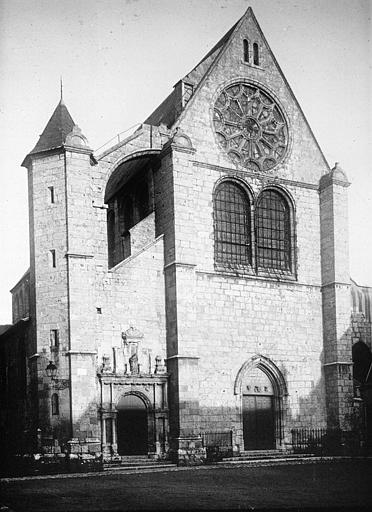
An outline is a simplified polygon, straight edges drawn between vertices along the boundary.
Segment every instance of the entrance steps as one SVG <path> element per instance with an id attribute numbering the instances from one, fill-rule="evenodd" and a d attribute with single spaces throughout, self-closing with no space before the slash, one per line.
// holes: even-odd
<path id="1" fill-rule="evenodd" d="M 314 454 L 300 453 L 294 453 L 290 451 L 276 450 L 254 450 L 250 451 L 242 451 L 238 456 L 223 458 L 219 464 L 229 465 L 230 464 L 243 464 L 254 465 L 261 464 L 259 465 L 278 463 L 299 463 L 307 461 L 314 458 Z"/>
<path id="2" fill-rule="evenodd" d="M 167 461 L 151 459 L 145 455 L 135 455 L 133 456 L 120 456 L 113 460 L 104 462 L 103 467 L 104 471 L 111 470 L 132 470 L 133 472 L 141 470 L 141 471 L 146 470 L 153 471 L 162 470 L 166 468 L 170 468 L 177 467 L 177 465 Z"/>

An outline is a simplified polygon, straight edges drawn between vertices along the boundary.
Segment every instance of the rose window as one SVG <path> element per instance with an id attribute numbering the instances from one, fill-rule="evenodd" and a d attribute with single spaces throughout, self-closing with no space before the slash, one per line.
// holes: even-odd
<path id="1" fill-rule="evenodd" d="M 269 171 L 282 161 L 286 153 L 288 145 L 288 127 L 281 109 L 270 96 L 256 85 L 244 83 L 238 83 L 230 86 L 223 90 L 215 103 L 213 123 L 219 143 L 234 163 L 237 163 L 252 171 Z"/>

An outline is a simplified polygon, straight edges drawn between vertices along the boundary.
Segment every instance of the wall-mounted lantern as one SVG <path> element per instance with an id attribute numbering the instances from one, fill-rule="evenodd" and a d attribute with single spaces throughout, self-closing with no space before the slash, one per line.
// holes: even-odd
<path id="1" fill-rule="evenodd" d="M 46 372 L 47 376 L 53 380 L 56 378 L 57 372 L 57 366 L 52 362 L 54 361 L 49 361 L 49 363 L 46 368 Z"/>

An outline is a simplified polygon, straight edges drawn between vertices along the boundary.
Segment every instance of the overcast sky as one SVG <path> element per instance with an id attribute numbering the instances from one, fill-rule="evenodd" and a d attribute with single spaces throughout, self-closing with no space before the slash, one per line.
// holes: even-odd
<path id="1" fill-rule="evenodd" d="M 242 15 L 248 6 L 252 7 L 260 25 L 309 122 L 329 164 L 339 161 L 353 185 L 349 188 L 350 248 L 351 275 L 359 284 L 372 285 L 372 246 L 371 61 L 371 0 L 209 0 L 0 0 L 0 131 L 1 135 L 0 170 L 0 323 L 11 323 L 11 300 L 9 290 L 29 267 L 27 184 L 26 170 L 20 166 L 25 155 L 33 148 L 59 100 L 59 78 L 63 76 L 65 102 L 75 122 L 80 126 L 95 150 L 119 133 L 144 120 L 171 90 L 174 84 L 196 65 L 211 48 Z"/>

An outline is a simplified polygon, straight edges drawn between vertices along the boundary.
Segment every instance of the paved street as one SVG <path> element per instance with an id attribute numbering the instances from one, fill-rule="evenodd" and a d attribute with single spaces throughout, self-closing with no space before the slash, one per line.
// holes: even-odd
<path id="1" fill-rule="evenodd" d="M 206 467 L 154 473 L 130 474 L 92 474 L 88 476 L 27 479 L 19 479 L 15 481 L 2 481 L 0 485 L 1 495 L 0 503 L 9 507 L 15 512 L 106 511 L 133 510 L 174 510 L 280 508 L 314 508 L 332 507 L 336 509 L 346 507 L 350 509 L 372 507 L 372 461 L 354 461 L 352 462 L 340 462 L 248 468 L 247 466 L 233 467 Z"/>

